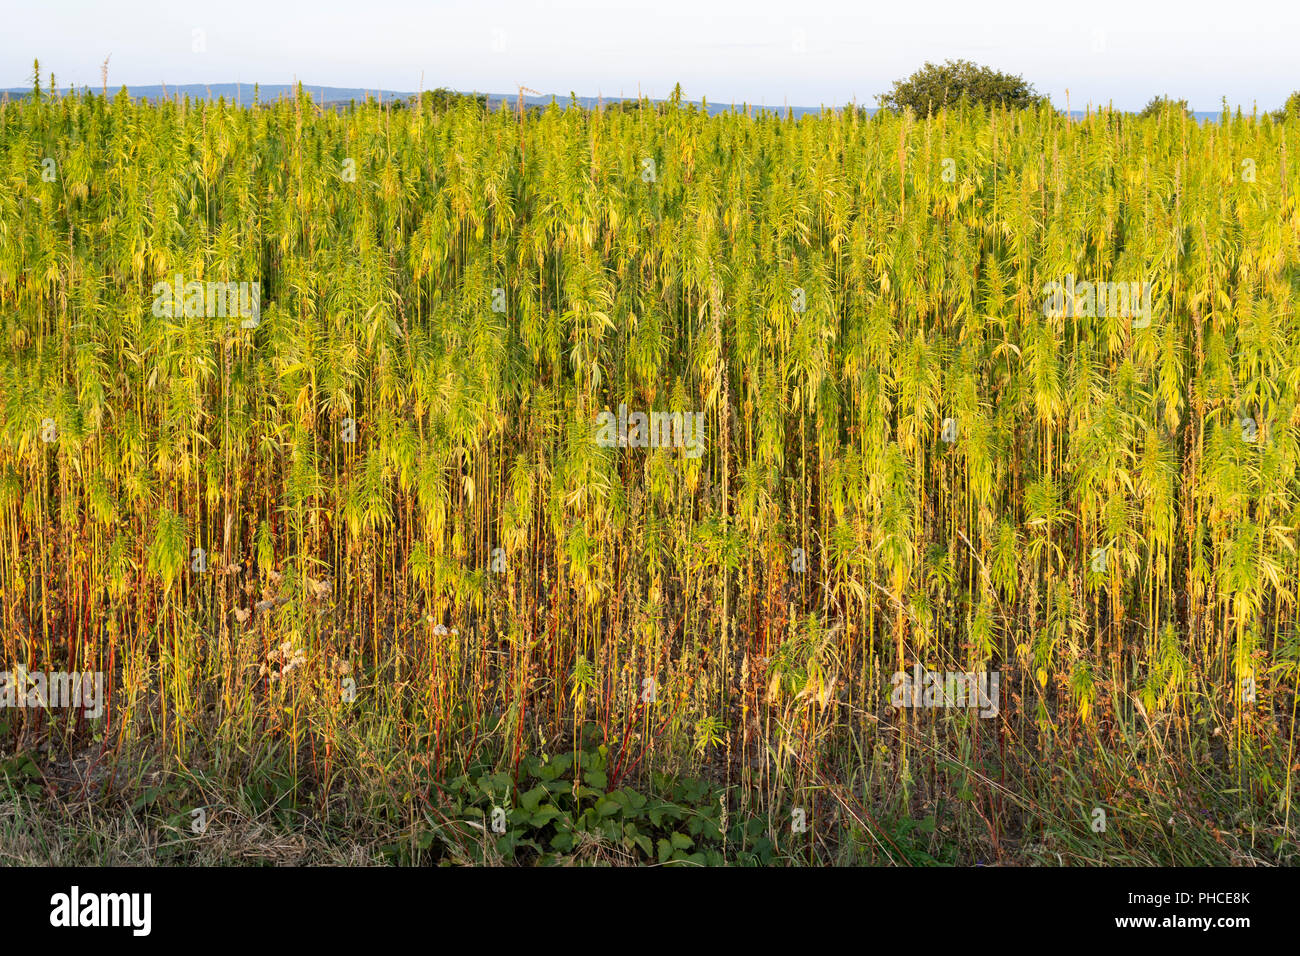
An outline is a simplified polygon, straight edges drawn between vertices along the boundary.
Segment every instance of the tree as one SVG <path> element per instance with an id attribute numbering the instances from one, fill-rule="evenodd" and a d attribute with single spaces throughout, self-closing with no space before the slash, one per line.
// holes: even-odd
<path id="1" fill-rule="evenodd" d="M 1174 100 L 1166 96 L 1154 96 L 1138 114 L 1139 118 L 1148 118 L 1162 115 L 1167 108 L 1181 110 L 1183 114 L 1190 116 L 1191 112 L 1186 99 Z"/>
<path id="2" fill-rule="evenodd" d="M 903 81 L 895 81 L 891 92 L 878 97 L 881 108 L 900 111 L 908 107 L 918 114 L 925 115 L 955 105 L 963 99 L 986 106 L 1003 105 L 1019 108 L 1035 107 L 1047 100 L 1019 76 L 1003 73 L 963 60 L 948 60 L 940 66 L 928 62 L 919 70 Z"/>
<path id="3" fill-rule="evenodd" d="M 624 113 L 635 112 L 642 107 L 642 99 L 626 99 L 608 100 L 603 103 L 603 109 L 607 112 L 620 112 Z M 647 108 L 652 110 L 654 105 L 647 100 Z"/>
<path id="4" fill-rule="evenodd" d="M 1289 117 L 1300 117 L 1300 89 L 1290 95 L 1281 109 L 1273 113 L 1273 118 L 1279 122 L 1283 121 Z"/>
<path id="5" fill-rule="evenodd" d="M 487 109 L 487 96 L 480 94 L 464 94 L 444 87 L 424 91 L 420 98 L 421 106 L 439 115 L 462 103 L 473 103 L 480 109 Z"/>

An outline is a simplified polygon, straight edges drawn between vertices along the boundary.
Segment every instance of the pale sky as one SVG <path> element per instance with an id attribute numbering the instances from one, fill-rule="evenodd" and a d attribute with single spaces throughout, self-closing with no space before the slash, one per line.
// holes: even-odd
<path id="1" fill-rule="evenodd" d="M 522 83 L 548 94 L 667 96 L 679 81 L 688 99 L 807 106 L 875 103 L 875 97 L 928 61 L 964 58 L 1024 77 L 1062 109 L 1068 87 L 1071 107 L 1112 102 L 1119 109 L 1138 109 L 1155 93 L 1187 99 L 1195 110 L 1218 110 L 1225 95 L 1232 106 L 1275 108 L 1300 85 L 1300 1 L 1225 3 L 1206 0 L 1106 0 L 1070 5 L 1028 0 L 797 0 L 487 0 L 453 3 L 442 0 L 227 0 L 212 2 L 124 0 L 9 0 L 0 16 L 0 87 L 29 87 L 32 59 L 40 58 L 43 81 L 53 72 L 59 85 L 100 86 L 100 64 L 110 52 L 109 86 L 233 82 L 289 83 L 411 91 L 439 87 L 494 93 L 511 93 Z"/>

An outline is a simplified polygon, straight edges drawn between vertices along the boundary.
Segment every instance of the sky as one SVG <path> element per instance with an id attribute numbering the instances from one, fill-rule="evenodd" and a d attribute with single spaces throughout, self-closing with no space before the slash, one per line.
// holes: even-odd
<path id="1" fill-rule="evenodd" d="M 109 55 L 109 86 L 239 82 L 286 83 L 410 91 L 440 87 L 488 93 L 514 92 L 521 83 L 547 94 L 666 97 L 679 81 L 687 99 L 799 106 L 875 105 L 875 97 L 928 61 L 963 58 L 1023 77 L 1061 108 L 1100 104 L 1136 110 L 1157 93 L 1186 99 L 1193 110 L 1218 110 L 1224 97 L 1232 107 L 1275 109 L 1300 85 L 1300 2 L 1291 0 L 1230 4 L 1205 0 L 1104 0 L 1072 5 L 1026 0 L 785 0 L 340 0 L 224 0 L 220 3 L 131 0 L 12 0 L 0 17 L 0 87 L 29 87 L 33 60 L 40 58 L 43 83 L 52 71 L 59 85 L 100 86 L 100 65 Z"/>

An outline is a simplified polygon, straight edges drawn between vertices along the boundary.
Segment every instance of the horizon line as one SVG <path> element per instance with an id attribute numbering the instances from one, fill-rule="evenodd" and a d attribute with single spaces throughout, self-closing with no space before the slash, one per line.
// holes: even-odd
<path id="1" fill-rule="evenodd" d="M 460 95 L 506 99 L 517 99 L 517 93 L 476 90 L 463 90 L 442 86 L 419 90 L 402 90 L 366 86 L 308 83 L 303 81 L 275 82 L 224 80 L 213 82 L 194 81 L 173 84 L 166 81 L 151 83 L 122 83 L 113 88 L 114 94 L 124 88 L 130 93 L 141 88 L 176 89 L 232 86 L 302 88 L 305 92 L 333 90 L 338 91 L 359 91 L 382 98 L 414 97 L 425 92 L 434 92 L 441 89 Z M 711 100 L 706 96 L 688 98 L 683 94 L 683 103 L 700 105 L 765 108 L 775 110 L 817 111 L 855 106 L 874 111 L 880 106 L 869 106 L 853 98 L 844 103 L 823 103 L 816 105 L 785 104 L 778 106 L 774 104 L 744 101 Z M 565 94 L 555 92 L 524 96 L 525 102 L 567 101 L 572 96 L 579 100 L 635 102 L 642 98 L 654 103 L 667 102 L 670 95 L 661 97 L 594 94 L 581 94 L 571 91 Z M 1063 110 L 1053 102 L 1049 94 L 1042 95 L 1056 109 L 1075 115 L 1108 108 L 1117 112 L 1139 112 L 1143 107 L 1127 109 L 1115 106 L 1113 99 L 1104 103 L 1085 102 L 1082 107 Z M 103 86 L 74 83 L 47 91 L 53 95 L 70 95 L 79 90 L 92 90 L 102 95 Z M 1265 107 L 1255 101 L 1248 107 L 1240 103 L 1228 106 L 1229 112 L 1240 111 L 1244 114 L 1272 112 L 1275 108 Z M 29 85 L 0 87 L 0 94 L 29 94 L 33 89 Z M 1212 109 L 1197 109 L 1188 105 L 1193 114 L 1222 115 L 1224 105 Z M 1158 93 L 1175 101 L 1176 97 Z"/>

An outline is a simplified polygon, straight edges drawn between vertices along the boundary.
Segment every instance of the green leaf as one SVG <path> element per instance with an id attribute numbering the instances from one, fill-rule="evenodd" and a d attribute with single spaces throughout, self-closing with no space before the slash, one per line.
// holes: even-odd
<path id="1" fill-rule="evenodd" d="M 529 823 L 535 827 L 544 826 L 563 814 L 553 805 L 548 804 L 542 807 L 530 817 Z"/>
<path id="2" fill-rule="evenodd" d="M 549 795 L 546 788 L 542 786 L 538 786 L 520 795 L 519 800 L 521 807 L 531 813 L 536 811 L 542 800 Z"/>

